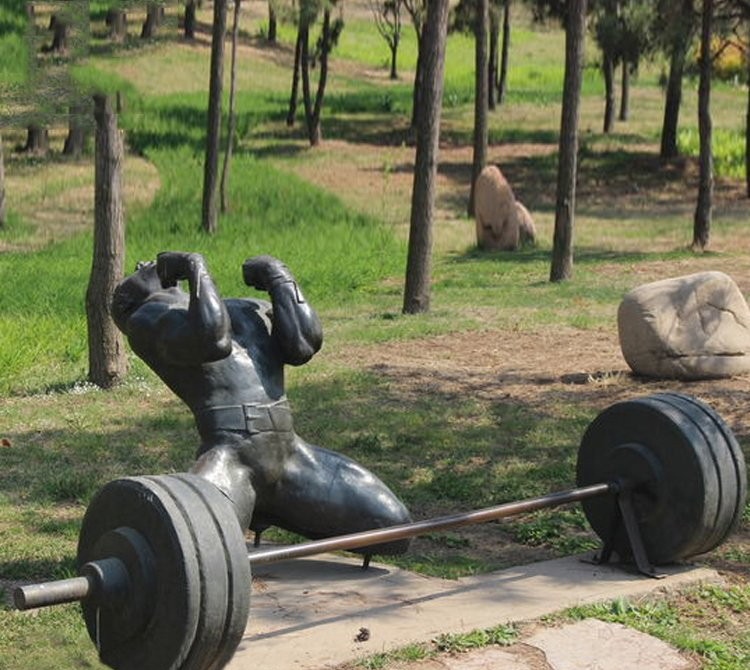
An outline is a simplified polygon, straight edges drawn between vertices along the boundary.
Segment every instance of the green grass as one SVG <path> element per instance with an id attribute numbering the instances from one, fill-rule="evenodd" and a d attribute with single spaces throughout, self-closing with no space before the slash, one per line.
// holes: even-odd
<path id="1" fill-rule="evenodd" d="M 64 668 L 106 668 L 98 662 L 96 649 L 91 643 L 81 620 L 79 606 L 72 604 L 30 614 L 21 614 L 7 610 L 0 609 L 0 647 L 3 651 L 2 667 L 10 669 L 25 668 L 40 670 L 60 670 Z"/>
<path id="2" fill-rule="evenodd" d="M 0 92 L 7 93 L 9 89 L 21 86 L 27 77 L 28 55 L 26 37 L 26 29 L 25 0 L 4 0 L 0 9 Z"/>
<path id="3" fill-rule="evenodd" d="M 511 644 L 517 639 L 518 633 L 517 629 L 509 625 L 501 625 L 486 629 L 477 629 L 466 633 L 452 634 L 442 634 L 438 636 L 429 644 L 412 644 L 390 651 L 367 656 L 357 661 L 354 667 L 366 670 L 380 670 L 396 663 L 410 663 L 422 661 L 435 657 L 441 653 L 461 654 L 477 648 L 493 645 L 502 646 L 507 646 Z"/>
<path id="4" fill-rule="evenodd" d="M 474 630 L 468 633 L 454 634 L 440 634 L 434 642 L 438 651 L 458 653 L 467 651 L 471 649 L 492 645 L 507 646 L 516 640 L 518 633 L 515 627 L 506 625 L 502 625 L 491 628 Z"/>

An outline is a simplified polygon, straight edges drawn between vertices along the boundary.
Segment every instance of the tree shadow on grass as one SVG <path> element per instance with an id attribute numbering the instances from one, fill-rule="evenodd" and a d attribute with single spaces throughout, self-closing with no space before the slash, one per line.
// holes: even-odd
<path id="1" fill-rule="evenodd" d="M 594 266 L 602 263 L 629 264 L 663 260 L 667 258 L 672 259 L 683 256 L 692 258 L 692 253 L 687 250 L 679 250 L 668 252 L 652 252 L 625 250 L 620 250 L 590 246 L 575 246 L 575 262 L 579 265 L 589 265 Z M 521 265 L 549 262 L 551 255 L 551 249 L 527 246 L 515 251 L 493 251 L 472 247 L 461 253 L 450 255 L 447 259 L 448 263 L 455 264 L 472 263 L 478 261 L 495 260 L 510 264 Z"/>
<path id="2" fill-rule="evenodd" d="M 120 427 L 114 430 L 109 426 L 103 429 L 84 418 L 79 426 L 72 416 L 70 428 L 44 428 L 42 424 L 30 430 L 6 431 L 3 436 L 9 441 L 11 446 L 3 448 L 3 471 L 0 477 L 0 492 L 12 500 L 30 500 L 54 503 L 86 502 L 101 485 L 117 477 L 186 470 L 192 465 L 200 440 L 189 413 L 186 409 L 180 412 L 170 411 L 160 416 L 121 416 L 116 420 Z M 80 403 L 86 403 L 83 395 Z"/>
<path id="3" fill-rule="evenodd" d="M 406 145 L 413 146 L 414 136 L 408 125 L 408 118 L 397 116 L 384 119 L 376 116 L 362 114 L 350 116 L 330 116 L 322 120 L 322 129 L 324 139 L 342 140 L 354 144 L 365 144 L 388 147 Z"/>
<path id="4" fill-rule="evenodd" d="M 60 558 L 48 559 L 22 559 L 6 561 L 0 561 L 0 574 L 4 580 L 23 582 L 34 580 L 64 579 L 77 575 L 77 569 L 75 557 L 71 554 Z"/>
<path id="5" fill-rule="evenodd" d="M 309 147 L 301 141 L 301 138 L 287 138 L 283 141 L 273 139 L 264 143 L 258 143 L 256 138 L 260 137 L 265 138 L 269 135 L 256 136 L 252 147 L 242 149 L 247 153 L 260 159 L 275 158 L 291 158 L 299 156 L 305 152 Z"/>

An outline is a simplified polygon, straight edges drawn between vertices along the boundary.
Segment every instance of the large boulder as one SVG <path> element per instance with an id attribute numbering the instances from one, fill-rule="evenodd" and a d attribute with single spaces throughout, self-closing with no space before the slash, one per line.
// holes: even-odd
<path id="1" fill-rule="evenodd" d="M 535 225 L 528 211 L 515 197 L 509 183 L 497 166 L 491 165 L 482 169 L 475 186 L 475 214 L 477 243 L 480 248 L 492 250 L 516 250 L 521 243 L 536 241 Z"/>
<path id="2" fill-rule="evenodd" d="M 618 309 L 618 327 L 621 350 L 627 363 L 636 374 L 653 377 L 689 380 L 729 377 L 750 372 L 750 309 L 735 282 L 723 272 L 711 271 L 649 283 L 631 290 L 623 299 Z"/>

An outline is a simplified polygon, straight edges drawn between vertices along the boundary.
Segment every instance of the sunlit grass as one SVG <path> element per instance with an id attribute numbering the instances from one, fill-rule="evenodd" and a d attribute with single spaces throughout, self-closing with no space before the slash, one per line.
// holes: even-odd
<path id="1" fill-rule="evenodd" d="M 731 130 L 718 128 L 712 132 L 712 143 L 714 166 L 717 174 L 722 176 L 739 179 L 744 178 L 746 171 L 745 138 L 744 130 Z M 678 136 L 678 146 L 681 153 L 698 157 L 700 149 L 699 134 L 695 128 L 681 129 Z"/>
<path id="2" fill-rule="evenodd" d="M 3 27 L 0 37 L 0 92 L 7 91 L 10 87 L 17 86 L 23 83 L 27 75 L 28 55 L 26 36 L 25 0 L 4 0 L 0 9 L 0 23 Z"/>

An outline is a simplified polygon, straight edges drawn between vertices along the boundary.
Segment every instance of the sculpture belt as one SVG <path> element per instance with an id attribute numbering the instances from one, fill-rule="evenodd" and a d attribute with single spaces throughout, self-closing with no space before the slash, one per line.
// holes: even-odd
<path id="1" fill-rule="evenodd" d="M 267 432 L 291 432 L 293 428 L 291 410 L 285 397 L 278 401 L 269 403 L 225 405 L 206 408 L 195 413 L 196 424 L 200 433 L 204 434 L 219 430 L 232 430 L 245 431 L 251 435 Z"/>

